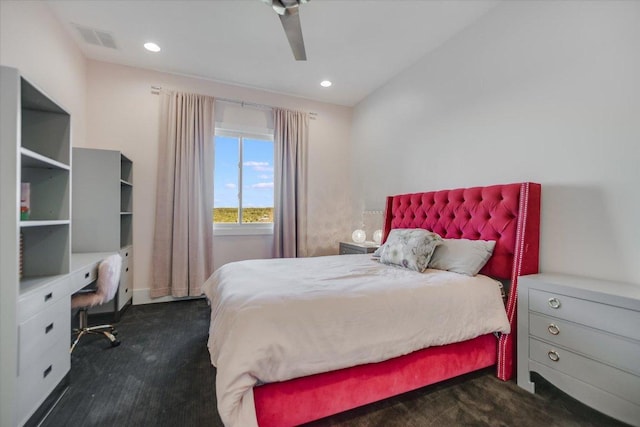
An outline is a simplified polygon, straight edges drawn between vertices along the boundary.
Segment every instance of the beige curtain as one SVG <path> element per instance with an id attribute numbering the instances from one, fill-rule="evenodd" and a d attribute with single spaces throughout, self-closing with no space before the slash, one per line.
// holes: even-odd
<path id="1" fill-rule="evenodd" d="M 275 173 L 274 206 L 274 257 L 302 257 L 307 255 L 307 154 L 309 117 L 307 113 L 275 108 L 274 113 L 274 169 Z"/>
<path id="2" fill-rule="evenodd" d="M 153 257 L 153 280 L 150 293 L 152 298 L 170 295 L 177 297 L 201 295 L 201 286 L 212 273 L 213 266 L 212 253 L 213 166 L 214 98 L 200 95 L 168 92 L 162 92 L 161 97 L 161 122 L 160 129 L 156 210 Z"/>

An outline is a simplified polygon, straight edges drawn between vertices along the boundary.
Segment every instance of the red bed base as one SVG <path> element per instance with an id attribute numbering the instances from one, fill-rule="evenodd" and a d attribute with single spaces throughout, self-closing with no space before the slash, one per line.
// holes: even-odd
<path id="1" fill-rule="evenodd" d="M 496 364 L 498 378 L 506 381 L 512 377 L 515 367 L 515 347 L 517 282 L 520 275 L 537 273 L 538 267 L 541 185 L 533 183 L 512 184 L 400 195 L 388 197 L 385 212 L 384 241 L 392 228 L 424 228 L 435 232 L 446 238 L 496 240 L 495 253 L 480 273 L 511 281 L 506 309 L 512 333 L 502 335 L 497 339 L 491 334 L 463 342 L 428 348 L 379 363 L 365 365 L 254 387 L 254 397 L 258 424 L 262 427 L 277 427 L 298 425 L 393 396 Z"/>
<path id="2" fill-rule="evenodd" d="M 272 383 L 254 388 L 254 398 L 256 402 L 257 419 L 260 426 L 290 426 L 297 425 L 360 406 L 439 382 L 468 372 L 488 367 L 496 363 L 496 337 L 490 334 L 467 341 L 444 346 L 432 347 L 414 352 L 404 356 L 377 363 L 358 366 L 278 383 Z"/>

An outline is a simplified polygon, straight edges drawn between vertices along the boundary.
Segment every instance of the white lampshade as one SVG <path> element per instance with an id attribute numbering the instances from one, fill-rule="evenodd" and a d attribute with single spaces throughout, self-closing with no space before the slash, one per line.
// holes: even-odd
<path id="1" fill-rule="evenodd" d="M 375 243 L 379 245 L 381 244 L 382 236 L 382 230 L 379 229 L 374 231 L 373 236 L 372 238 Z"/>
<path id="2" fill-rule="evenodd" d="M 366 232 L 361 229 L 357 229 L 353 231 L 352 236 L 352 240 L 356 243 L 364 243 L 366 239 Z"/>

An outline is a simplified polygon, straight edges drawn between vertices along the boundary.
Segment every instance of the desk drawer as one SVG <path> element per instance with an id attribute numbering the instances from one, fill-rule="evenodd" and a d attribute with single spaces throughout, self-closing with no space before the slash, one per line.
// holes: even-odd
<path id="1" fill-rule="evenodd" d="M 640 377 L 609 366 L 551 344 L 546 343 L 530 337 L 529 342 L 530 359 L 563 373 L 636 404 L 640 406 Z"/>
<path id="2" fill-rule="evenodd" d="M 543 291 L 535 289 L 529 289 L 529 310 L 554 317 L 567 320 L 640 341 L 640 312 L 568 296 L 556 293 Z"/>
<path id="3" fill-rule="evenodd" d="M 529 318 L 530 335 L 577 352 L 588 357 L 594 358 L 612 366 L 629 371 L 640 376 L 640 343 L 614 335 L 551 317 L 530 313 Z"/>
<path id="4" fill-rule="evenodd" d="M 127 246 L 119 251 L 123 261 L 118 296 L 118 305 L 117 310 L 121 310 L 128 301 L 132 299 L 133 283 L 133 246 Z"/>
<path id="5" fill-rule="evenodd" d="M 132 256 L 132 252 L 133 250 L 132 246 L 128 246 L 121 249 L 120 249 L 119 253 L 122 257 L 123 265 L 125 265 Z"/>
<path id="6" fill-rule="evenodd" d="M 36 289 L 24 296 L 20 296 L 18 300 L 18 323 L 23 323 L 33 316 L 41 312 L 54 305 L 61 297 L 69 298 L 69 276 L 65 276 L 54 280 Z"/>
<path id="7" fill-rule="evenodd" d="M 53 390 L 70 369 L 69 341 L 65 340 L 58 343 L 48 351 L 33 361 L 18 378 L 18 420 L 25 421 Z"/>
<path id="8" fill-rule="evenodd" d="M 19 348 L 18 352 L 19 358 L 19 375 L 23 374 L 30 361 L 43 357 L 47 351 L 57 343 L 62 342 L 68 343 L 70 334 L 70 321 L 71 311 L 69 298 L 62 298 L 51 307 L 22 323 L 18 325 Z"/>
<path id="9" fill-rule="evenodd" d="M 118 310 L 121 310 L 124 306 L 132 297 L 133 271 L 133 264 L 128 262 L 123 265 L 123 269 L 121 275 L 119 288 L 118 301 Z"/>
<path id="10" fill-rule="evenodd" d="M 99 262 L 97 262 L 86 266 L 82 269 L 73 274 L 72 281 L 72 293 L 77 291 L 92 283 L 97 279 L 98 273 Z"/>

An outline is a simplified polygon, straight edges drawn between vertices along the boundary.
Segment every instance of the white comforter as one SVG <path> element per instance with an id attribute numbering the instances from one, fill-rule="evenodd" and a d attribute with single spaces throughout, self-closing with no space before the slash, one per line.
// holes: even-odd
<path id="1" fill-rule="evenodd" d="M 252 389 L 257 382 L 273 382 L 388 359 L 427 347 L 466 340 L 491 332 L 509 333 L 509 326 L 497 282 L 485 276 L 467 277 L 460 274 L 431 270 L 422 273 L 386 266 L 372 260 L 370 254 L 293 259 L 254 260 L 230 263 L 217 270 L 205 284 L 204 291 L 211 303 L 212 312 L 208 345 L 213 365 L 217 367 L 216 386 L 219 413 L 225 426 L 257 426 Z"/>

